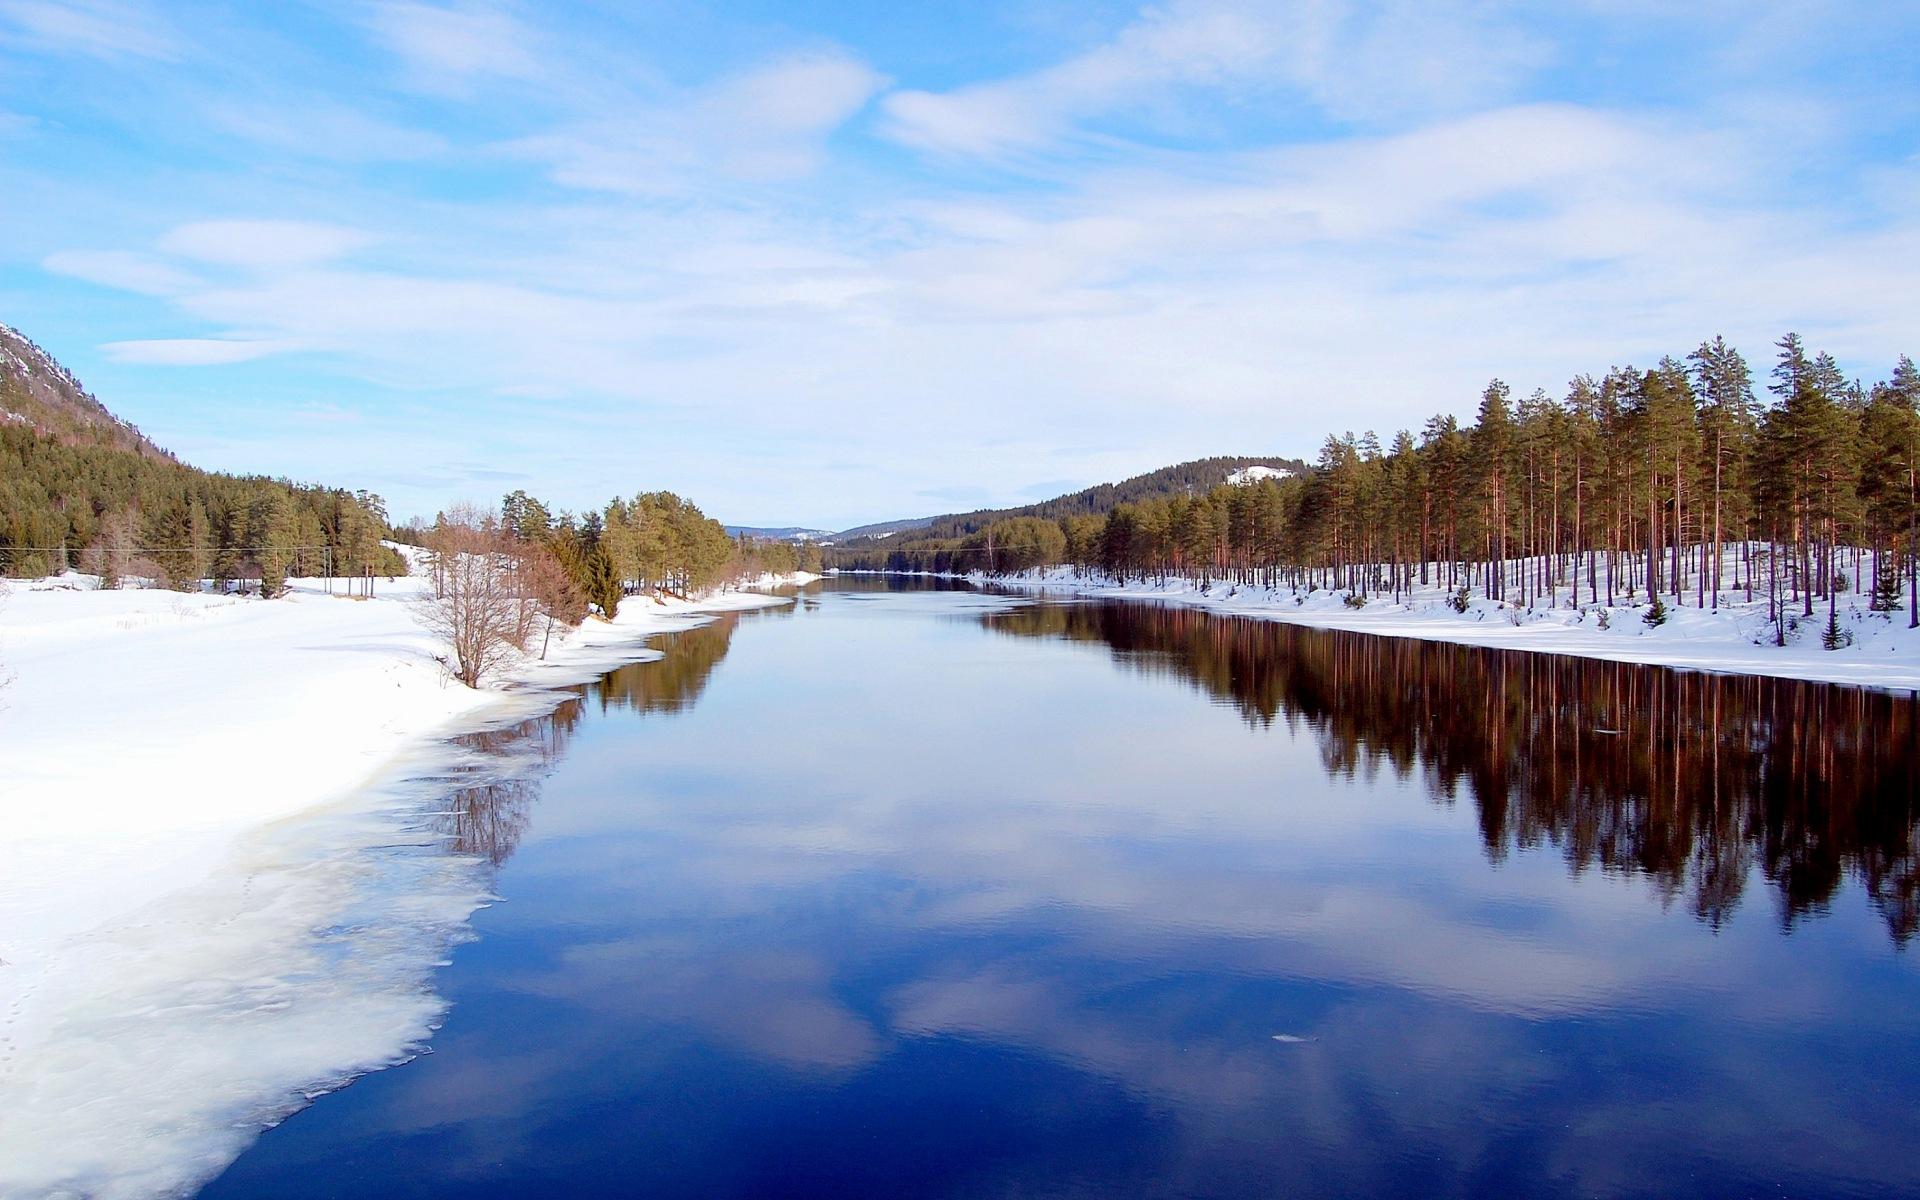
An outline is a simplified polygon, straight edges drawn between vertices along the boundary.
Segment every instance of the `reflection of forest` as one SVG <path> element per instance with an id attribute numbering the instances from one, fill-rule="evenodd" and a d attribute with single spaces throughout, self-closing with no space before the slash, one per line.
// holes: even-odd
<path id="1" fill-rule="evenodd" d="M 633 664 L 613 671 L 602 679 L 596 690 L 603 711 L 613 708 L 627 708 L 642 712 L 676 713 L 689 708 L 698 700 L 714 670 L 727 653 L 734 630 L 741 619 L 739 614 L 727 614 L 700 626 L 676 633 L 660 642 L 667 656 L 659 661 Z M 791 611 L 783 606 L 778 612 Z"/>
<path id="2" fill-rule="evenodd" d="M 451 793 L 444 814 L 435 819 L 435 829 L 447 837 L 453 852 L 483 857 L 498 867 L 513 854 L 526 829 L 544 777 L 563 752 L 582 716 L 587 688 L 560 705 L 548 715 L 455 739 L 478 760 L 471 773 L 478 781 Z M 621 667 L 604 677 L 590 693 L 598 695 L 602 708 L 628 708 L 643 712 L 679 712 L 693 705 L 726 652 L 739 617 L 730 615 L 663 639 L 664 659 Z M 765 611 L 787 613 L 783 608 Z"/>
<path id="3" fill-rule="evenodd" d="M 1180 677 L 1238 708 L 1249 722 L 1265 726 L 1278 718 L 1313 731 L 1328 770 L 1343 777 L 1386 767 L 1402 778 L 1421 771 L 1434 797 L 1450 804 L 1464 782 L 1477 808 L 1486 854 L 1496 862 L 1512 850 L 1555 844 L 1576 872 L 1588 866 L 1647 875 L 1715 926 L 1734 910 L 1755 864 L 1783 898 L 1787 920 L 1824 908 L 1849 873 L 1861 882 L 1900 943 L 1920 928 L 1920 866 L 1914 849 L 1920 785 L 1920 701 L 1911 696 L 1759 677 L 1711 675 L 1516 651 L 1497 651 L 1213 616 L 1195 610 L 1117 602 L 1028 606 L 984 617 L 988 627 L 1006 634 L 1101 642 L 1135 670 Z"/>

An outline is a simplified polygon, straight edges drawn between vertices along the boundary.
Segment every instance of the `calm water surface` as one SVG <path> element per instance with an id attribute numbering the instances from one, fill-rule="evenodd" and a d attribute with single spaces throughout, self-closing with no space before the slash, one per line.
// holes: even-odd
<path id="1" fill-rule="evenodd" d="M 1138 606 L 1057 603 L 866 584 L 803 595 L 796 608 L 728 619 L 667 641 L 664 661 L 617 670 L 548 719 L 484 741 L 551 768 L 456 796 L 441 819 L 454 848 L 492 860 L 498 896 L 437 982 L 455 1006 L 430 1055 L 327 1096 L 264 1137 L 205 1192 L 209 1197 L 864 1196 L 1864 1196 L 1920 1193 L 1920 977 L 1909 942 L 1920 925 L 1920 725 L 1909 697 L 1368 638 Z"/>

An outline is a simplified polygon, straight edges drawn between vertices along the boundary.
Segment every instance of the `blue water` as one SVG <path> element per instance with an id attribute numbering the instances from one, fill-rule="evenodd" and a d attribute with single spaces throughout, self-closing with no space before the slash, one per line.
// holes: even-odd
<path id="1" fill-rule="evenodd" d="M 449 845 L 494 861 L 497 895 L 435 985 L 454 1005 L 428 1055 L 324 1097 L 263 1138 L 205 1191 L 207 1197 L 1836 1196 L 1920 1194 L 1920 973 L 1906 944 L 1915 927 L 1916 725 L 1911 698 L 1423 645 L 1152 609 L 853 584 L 662 641 L 667 659 L 619 670 L 519 737 L 551 760 L 546 778 L 456 798 Z"/>

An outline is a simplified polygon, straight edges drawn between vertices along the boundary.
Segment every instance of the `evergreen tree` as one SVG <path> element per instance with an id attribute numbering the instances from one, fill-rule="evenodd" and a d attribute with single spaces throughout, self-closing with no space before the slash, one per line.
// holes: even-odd
<path id="1" fill-rule="evenodd" d="M 605 618 L 611 620 L 616 616 L 624 590 L 611 553 L 604 543 L 596 543 L 585 555 L 586 581 L 585 594 L 590 603 L 598 607 Z"/>
<path id="2" fill-rule="evenodd" d="M 1488 599 L 1503 599 L 1505 594 L 1505 566 L 1507 555 L 1509 489 L 1515 471 L 1516 433 L 1508 401 L 1509 387 L 1497 378 L 1486 387 L 1471 437 L 1473 463 L 1480 496 L 1486 572 L 1483 590 Z"/>

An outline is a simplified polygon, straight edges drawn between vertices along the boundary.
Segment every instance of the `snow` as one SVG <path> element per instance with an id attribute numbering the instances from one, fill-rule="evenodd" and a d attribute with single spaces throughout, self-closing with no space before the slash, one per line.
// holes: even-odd
<path id="1" fill-rule="evenodd" d="M 1229 485 L 1246 486 L 1265 479 L 1284 479 L 1292 476 L 1293 472 L 1288 469 L 1256 464 L 1230 472 L 1226 480 Z"/>
<path id="2" fill-rule="evenodd" d="M 555 697 L 532 686 L 577 681 L 611 665 L 648 657 L 643 639 L 701 621 L 701 613 L 782 603 L 777 597 L 736 591 L 692 602 L 628 599 L 613 624 L 593 620 L 502 690 L 472 691 L 450 680 L 408 603 L 420 581 L 376 579 L 374 599 L 347 599 L 305 579 L 276 601 L 149 590 L 98 590 L 87 576 L 9 586 L 0 607 L 0 757 L 7 854 L 0 895 L 0 1195 L 176 1195 L 217 1171 L 262 1128 L 315 1092 L 413 1053 L 440 1016 L 428 976 L 483 895 L 481 876 L 419 832 L 423 774 L 445 791 L 452 733 L 544 712 Z"/>
<path id="3" fill-rule="evenodd" d="M 1904 690 L 1920 689 L 1920 630 L 1908 629 L 1906 612 L 1871 613 L 1861 593 L 1843 594 L 1838 610 L 1841 627 L 1853 635 L 1853 644 L 1831 652 L 1821 645 L 1828 618 L 1824 604 L 1817 604 L 1814 618 L 1800 618 L 1785 647 L 1773 646 L 1764 595 L 1749 604 L 1742 593 L 1723 597 L 1719 612 L 1707 611 L 1667 600 L 1668 620 L 1654 628 L 1645 624 L 1645 603 L 1570 608 L 1564 587 L 1556 608 L 1507 606 L 1473 595 L 1464 613 L 1453 610 L 1446 589 L 1429 586 L 1395 604 L 1390 594 L 1373 593 L 1361 608 L 1350 607 L 1343 592 L 1260 588 L 1216 580 L 1206 587 L 1183 579 L 1131 581 L 1123 585 L 1099 575 L 1076 575 L 1071 568 L 1056 568 L 990 582 L 1029 591 L 1199 606 L 1221 612 L 1359 632 L 1712 671 L 1774 676 Z"/>

